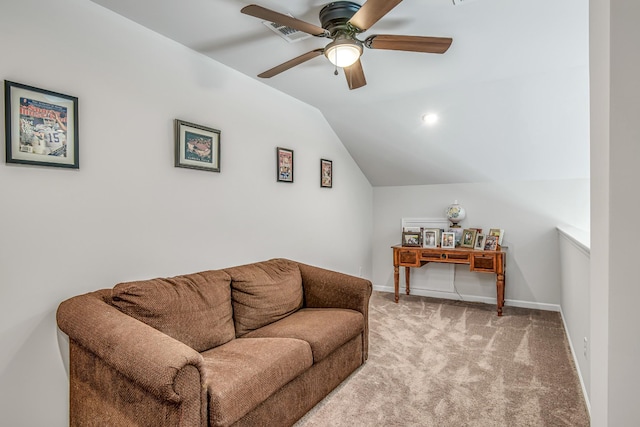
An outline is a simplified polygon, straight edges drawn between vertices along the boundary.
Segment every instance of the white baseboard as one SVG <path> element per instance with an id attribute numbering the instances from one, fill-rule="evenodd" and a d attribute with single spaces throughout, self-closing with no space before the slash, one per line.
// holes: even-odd
<path id="1" fill-rule="evenodd" d="M 458 293 L 452 292 L 435 291 L 417 288 L 413 288 L 411 291 L 411 295 L 423 296 L 437 298 L 475 302 L 479 302 L 489 304 L 496 304 L 496 298 L 471 295 L 462 295 Z M 505 299 L 505 306 L 517 307 L 559 312 L 561 311 L 561 305 L 526 301 Z M 387 286 L 373 286 L 374 290 L 382 292 L 394 293 L 395 291 L 393 287 Z M 400 298 L 405 294 L 403 287 L 401 285 Z"/>
<path id="2" fill-rule="evenodd" d="M 563 326 L 566 334 L 572 356 L 574 361 L 574 365 L 579 379 L 582 392 L 587 408 L 590 418 L 591 416 L 591 408 L 589 396 L 587 392 L 585 384 L 580 368 L 574 347 L 572 343 L 571 337 L 569 335 L 569 330 L 566 323 L 564 314 L 562 310 L 560 310 L 561 317 L 563 322 Z"/>

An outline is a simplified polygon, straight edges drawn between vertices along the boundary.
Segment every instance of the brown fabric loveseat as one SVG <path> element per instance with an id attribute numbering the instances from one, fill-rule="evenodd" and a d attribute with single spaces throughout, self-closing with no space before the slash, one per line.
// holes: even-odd
<path id="1" fill-rule="evenodd" d="M 367 280 L 283 259 L 274 260 L 168 278 L 122 283 L 114 287 L 76 296 L 61 303 L 57 312 L 58 325 L 69 337 L 70 357 L 70 426 L 285 426 L 293 424 L 367 359 L 368 339 L 368 306 L 372 288 Z"/>

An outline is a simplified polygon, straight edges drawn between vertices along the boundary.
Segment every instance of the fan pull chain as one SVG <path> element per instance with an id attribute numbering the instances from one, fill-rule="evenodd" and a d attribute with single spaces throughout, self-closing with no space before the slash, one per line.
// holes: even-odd
<path id="1" fill-rule="evenodd" d="M 340 74 L 338 72 L 337 65 L 335 65 L 334 75 L 338 76 L 336 75 Z"/>

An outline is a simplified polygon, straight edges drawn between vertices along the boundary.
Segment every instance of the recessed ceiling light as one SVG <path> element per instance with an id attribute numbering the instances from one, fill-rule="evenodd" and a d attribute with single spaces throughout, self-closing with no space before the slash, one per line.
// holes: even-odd
<path id="1" fill-rule="evenodd" d="M 422 120 L 425 124 L 430 125 L 434 125 L 438 120 L 438 115 L 434 113 L 429 113 L 422 116 Z"/>

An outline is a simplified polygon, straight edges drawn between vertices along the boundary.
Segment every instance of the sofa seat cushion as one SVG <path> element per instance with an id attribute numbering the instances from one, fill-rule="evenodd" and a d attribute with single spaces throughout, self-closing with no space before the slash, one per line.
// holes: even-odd
<path id="1" fill-rule="evenodd" d="M 225 343 L 235 338 L 235 333 L 232 312 L 230 284 L 230 276 L 223 271 L 207 271 L 174 277 L 120 283 L 113 288 L 111 294 L 111 303 L 126 314 L 145 323 L 200 352 Z"/>
<path id="2" fill-rule="evenodd" d="M 224 269 L 232 278 L 231 287 L 236 336 L 241 337 L 246 333 L 283 318 L 301 308 L 303 301 L 303 291 L 301 274 L 297 263 L 284 259 L 273 259 L 267 261 Z"/>
<path id="3" fill-rule="evenodd" d="M 231 341 L 223 345 L 201 353 L 204 360 L 205 380 L 209 402 L 209 421 L 211 426 L 227 426 L 232 424 L 289 382 L 311 367 L 313 360 L 309 344 L 303 340 L 279 338 L 240 338 Z"/>
<path id="4" fill-rule="evenodd" d="M 304 308 L 283 319 L 246 334 L 244 338 L 262 338 L 269 337 L 292 338 L 303 340 L 309 343 L 313 354 L 314 363 L 319 362 L 332 352 L 344 344 L 364 330 L 364 316 L 359 312 L 348 309 L 316 308 Z"/>

